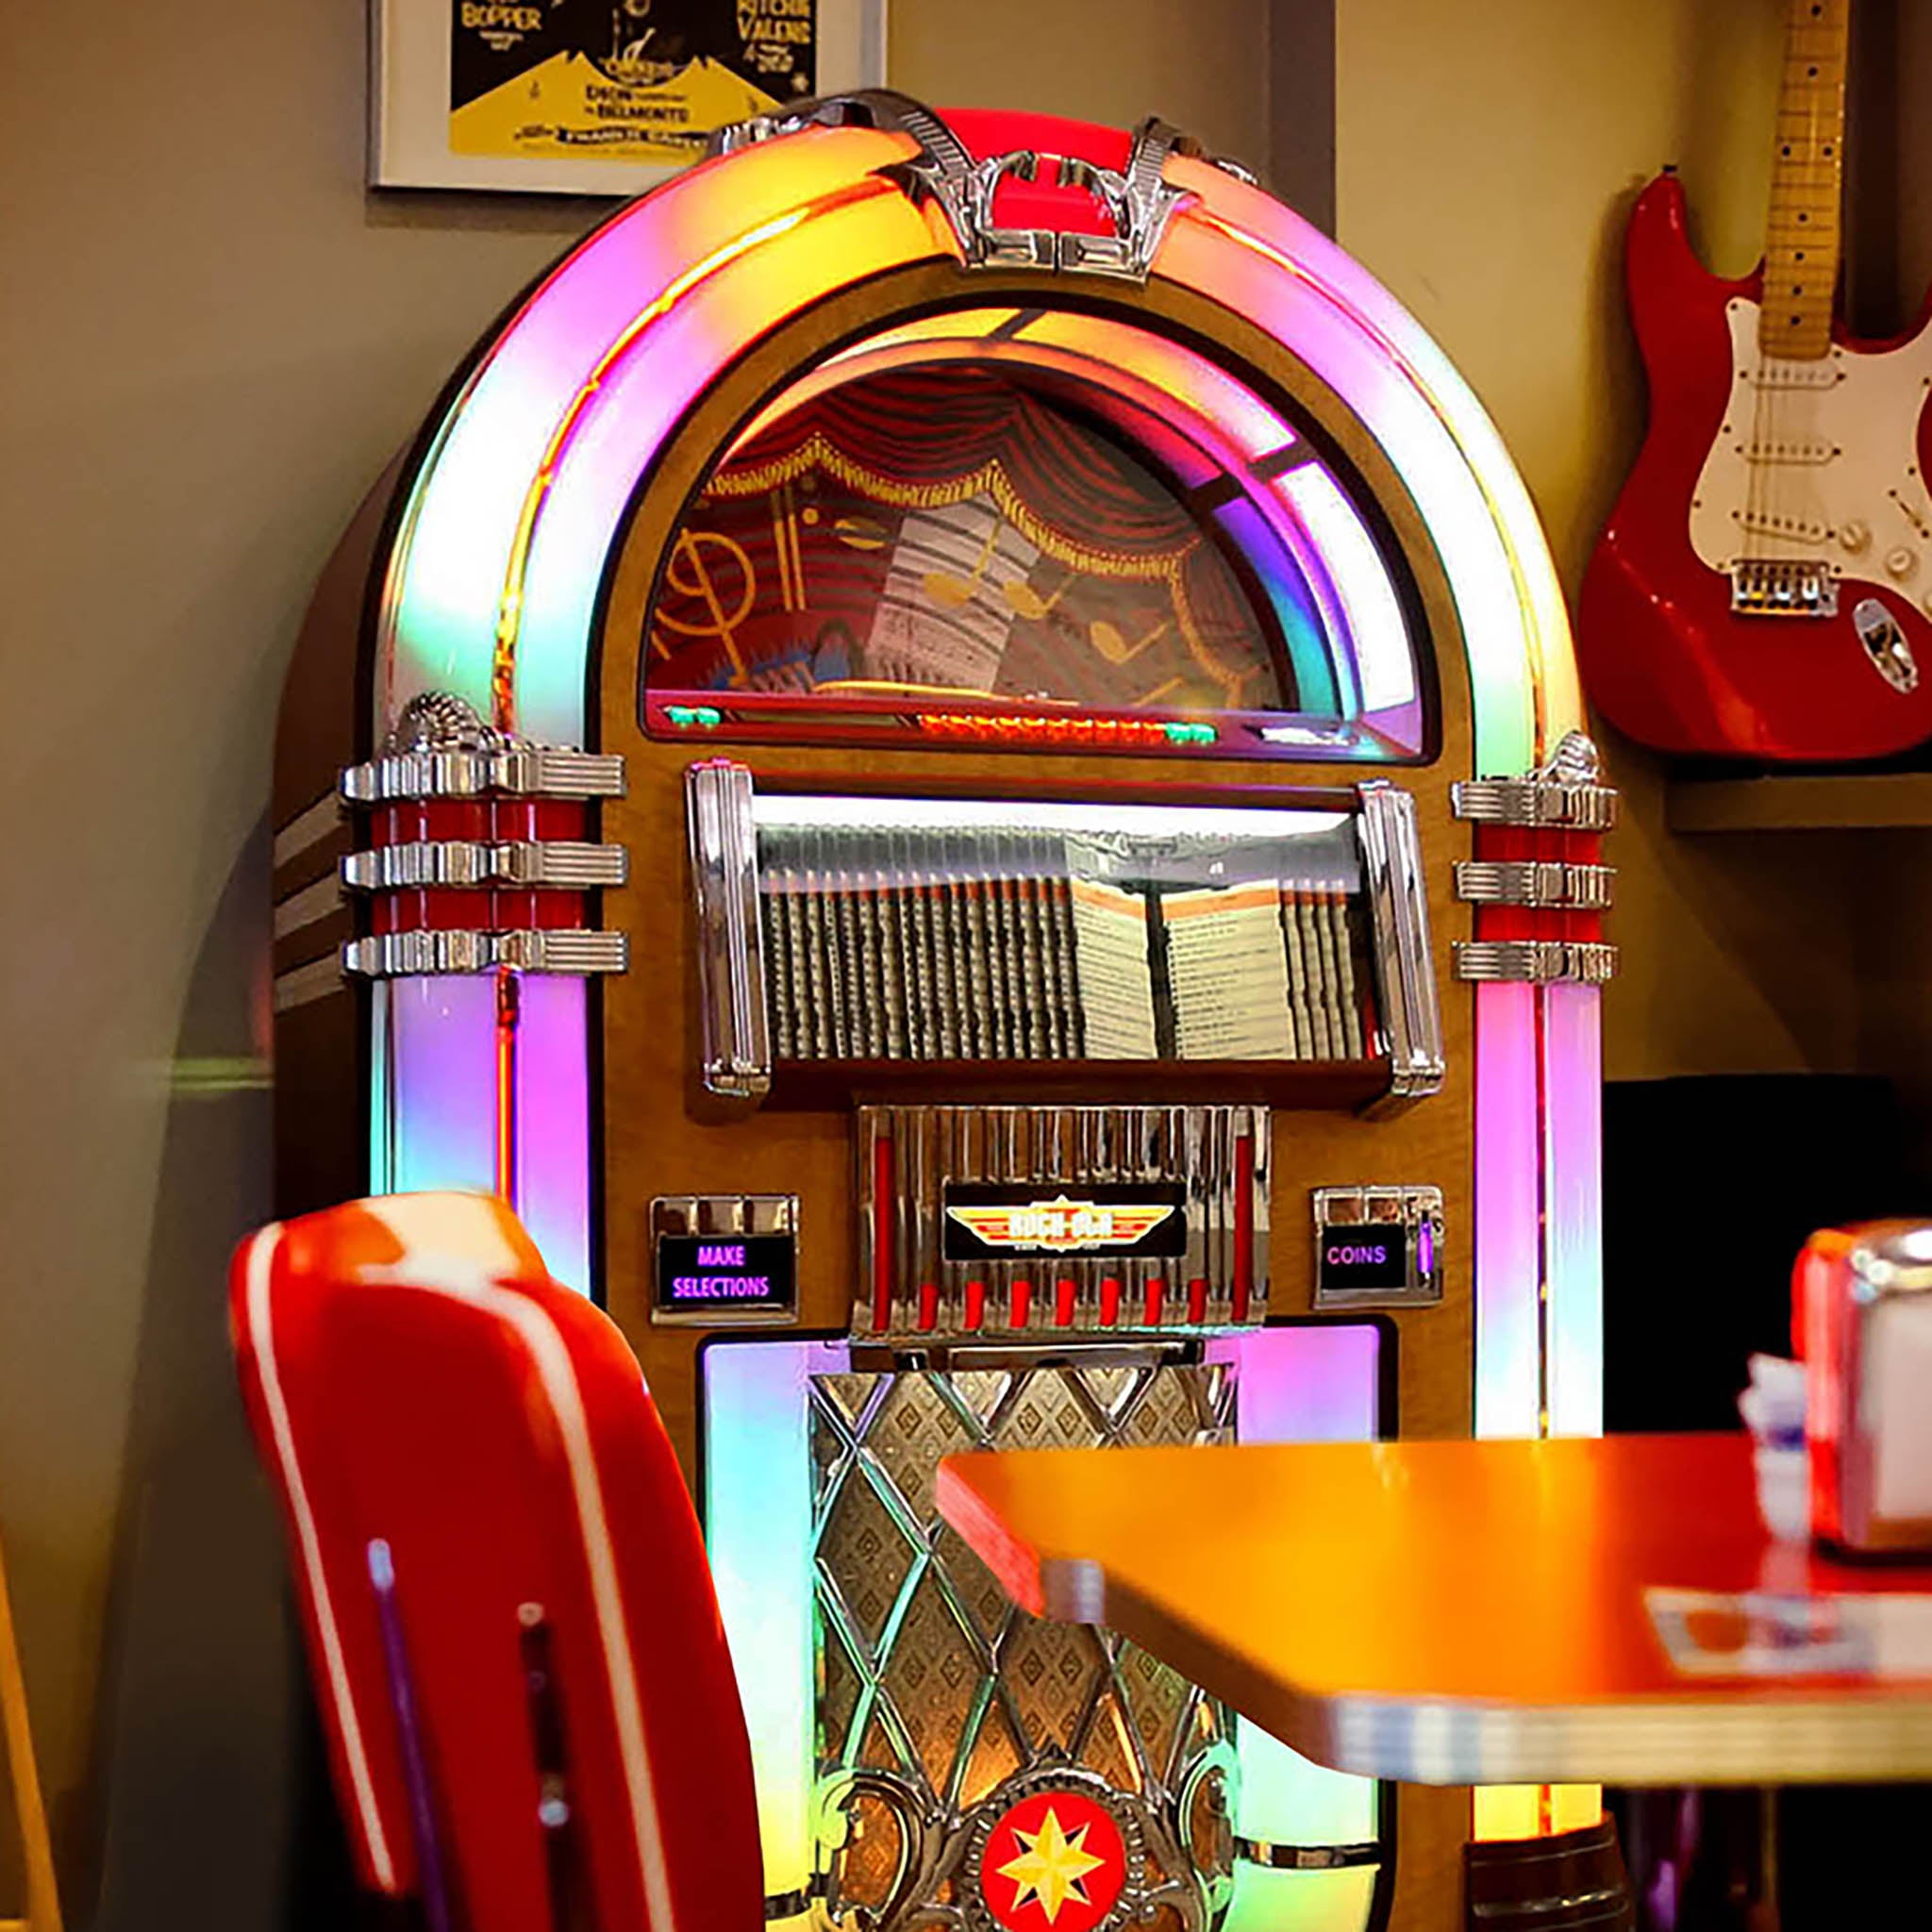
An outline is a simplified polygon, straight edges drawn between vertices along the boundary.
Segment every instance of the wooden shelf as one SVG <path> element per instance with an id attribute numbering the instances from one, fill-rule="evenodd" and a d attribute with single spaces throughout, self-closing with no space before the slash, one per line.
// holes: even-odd
<path id="1" fill-rule="evenodd" d="M 1674 779 L 1667 790 L 1667 822 L 1673 832 L 1689 833 L 1839 829 L 1932 828 L 1932 772 L 1767 776 L 1743 779 Z"/>
<path id="2" fill-rule="evenodd" d="M 1031 1060 L 780 1060 L 774 1065 L 767 1108 L 832 1110 L 858 1102 L 961 1104 L 1127 1104 L 1245 1103 L 1312 1111 L 1354 1111 L 1389 1092 L 1391 1070 L 1387 1058 L 1340 1061 L 1052 1059 Z"/>

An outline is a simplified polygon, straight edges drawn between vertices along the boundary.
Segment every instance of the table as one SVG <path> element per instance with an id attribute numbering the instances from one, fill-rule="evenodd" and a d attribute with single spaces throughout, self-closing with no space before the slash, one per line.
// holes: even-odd
<path id="1" fill-rule="evenodd" d="M 1932 1566 L 1844 1566 L 1769 1539 L 1757 1517 L 1748 1437 L 1677 1435 L 1533 1441 L 1418 1441 L 960 1455 L 941 1464 L 938 1507 L 1024 1609 L 1063 1620 L 1108 1624 L 1171 1663 L 1308 1757 L 1339 1770 L 1428 1784 L 1713 1784 L 1932 1778 Z"/>

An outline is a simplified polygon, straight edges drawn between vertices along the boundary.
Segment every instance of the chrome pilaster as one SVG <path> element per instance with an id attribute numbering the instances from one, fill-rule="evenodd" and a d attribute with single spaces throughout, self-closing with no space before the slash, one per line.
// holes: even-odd
<path id="1" fill-rule="evenodd" d="M 1521 777 L 1462 781 L 1452 788 L 1453 810 L 1460 820 L 1518 832 L 1598 835 L 1615 826 L 1618 791 L 1601 782 L 1598 752 L 1587 735 L 1566 732 L 1547 764 Z M 1615 868 L 1557 856 L 1566 850 L 1562 837 L 1545 841 L 1553 856 L 1463 861 L 1456 868 L 1457 895 L 1467 903 L 1557 914 L 1600 914 L 1610 906 Z M 1533 922 L 1531 934 L 1500 939 L 1482 937 L 1455 946 L 1456 976 L 1465 982 L 1602 985 L 1614 976 L 1618 966 L 1617 947 L 1592 937 L 1572 938 L 1562 918 Z"/>
<path id="2" fill-rule="evenodd" d="M 1440 1091 L 1446 1066 L 1415 801 L 1409 794 L 1380 779 L 1361 783 L 1360 839 L 1368 898 L 1375 932 L 1374 956 L 1378 1008 L 1391 1060 L 1391 1083 L 1384 1108 L 1402 1106 Z"/>
<path id="3" fill-rule="evenodd" d="M 760 1100 L 770 1090 L 772 1063 L 763 974 L 757 840 L 749 769 L 730 759 L 694 763 L 686 773 L 687 826 L 697 935 L 704 1083 L 711 1093 L 741 1100 Z"/>

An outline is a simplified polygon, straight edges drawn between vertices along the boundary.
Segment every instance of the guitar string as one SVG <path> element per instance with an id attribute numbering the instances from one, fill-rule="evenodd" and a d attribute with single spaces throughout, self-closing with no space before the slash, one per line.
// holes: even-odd
<path id="1" fill-rule="evenodd" d="M 1816 390 L 1824 384 L 1811 374 L 1808 358 L 1780 356 L 1766 346 L 1766 322 L 1774 316 L 1789 276 L 1792 299 L 1803 302 L 1805 283 L 1816 280 L 1816 270 L 1800 275 L 1789 230 L 1792 201 L 1806 183 L 1788 180 L 1788 193 L 1776 192 L 1775 173 L 1785 143 L 1781 97 L 1773 199 L 1773 223 L 1760 294 L 1756 355 L 1747 363 L 1754 391 L 1750 429 L 1740 452 L 1746 466 L 1745 508 L 1740 554 L 1746 562 L 1796 551 L 1801 561 L 1827 543 L 1822 495 L 1809 473 L 1818 447 Z M 1816 57 L 1799 43 L 1803 26 L 1794 6 L 1787 25 L 1785 96 L 1792 91 L 1798 62 L 1812 64 Z M 1816 88 L 1803 88 L 1806 148 L 1819 151 Z M 1822 150 L 1803 157 L 1807 168 L 1827 158 Z M 1821 228 L 1816 242 L 1822 246 L 1830 239 Z M 1823 358 L 1829 364 L 1829 334 Z M 1804 473 L 1788 478 L 1787 468 Z"/>
<path id="2" fill-rule="evenodd" d="M 1777 158 L 1774 158 L 1772 222 L 1757 317 L 1757 394 L 1752 429 L 1745 450 L 1749 472 L 1747 510 L 1752 557 L 1774 558 L 1779 549 L 1775 533 L 1780 493 L 1774 458 L 1788 419 L 1790 393 L 1784 386 L 1790 372 L 1775 352 L 1773 317 L 1784 241 L 1784 226 L 1790 219 L 1790 183 L 1779 192 Z M 1785 103 L 1793 92 L 1797 26 L 1795 4 L 1787 29 L 1784 85 L 1773 140 L 1782 149 L 1786 130 L 1783 122 Z"/>

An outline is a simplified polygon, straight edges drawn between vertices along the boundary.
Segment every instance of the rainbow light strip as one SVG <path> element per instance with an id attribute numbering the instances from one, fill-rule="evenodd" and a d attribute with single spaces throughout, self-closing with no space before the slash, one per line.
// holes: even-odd
<path id="1" fill-rule="evenodd" d="M 1323 1323 L 1317 1325 L 1271 1327 L 1214 1338 L 1206 1344 L 1207 1359 L 1232 1364 L 1237 1377 L 1237 1437 L 1245 1443 L 1373 1440 L 1380 1435 L 1381 1329 L 1374 1324 Z M 1312 1762 L 1242 1718 L 1237 1724 L 1238 1789 L 1236 1832 L 1257 1842 L 1308 1846 L 1365 1844 L 1379 1836 L 1379 1799 L 1376 1781 L 1339 1773 Z M 1226 1925 L 1230 1932 L 1263 1932 L 1285 1924 L 1316 1932 L 1357 1932 L 1366 1923 L 1376 1874 L 1374 1865 L 1324 1871 L 1274 1870 L 1241 1861 Z"/>
<path id="2" fill-rule="evenodd" d="M 541 741 L 584 743 L 594 601 L 625 505 L 671 427 L 714 377 L 764 332 L 835 291 L 896 267 L 957 252 L 942 222 L 917 209 L 880 171 L 913 158 L 910 140 L 886 131 L 811 128 L 698 167 L 621 213 L 571 255 L 530 296 L 480 359 L 439 425 L 412 485 L 384 588 L 375 700 L 378 736 L 413 692 L 445 688 Z M 1204 161 L 1171 157 L 1166 178 L 1191 194 L 1170 223 L 1153 272 L 1218 301 L 1273 335 L 1339 395 L 1385 452 L 1429 529 L 1450 584 L 1472 675 L 1478 774 L 1527 771 L 1584 720 L 1561 598 L 1532 505 L 1489 419 L 1438 347 L 1361 266 L 1286 208 Z M 1595 994 L 1484 986 L 1477 993 L 1477 1424 L 1487 1433 L 1589 1426 L 1601 1354 L 1594 1132 L 1598 1070 Z M 490 1185 L 495 1044 L 451 981 L 391 988 L 376 1030 L 373 1170 L 397 1187 Z M 557 1160 L 530 1159 L 517 1205 L 573 1271 L 590 1251 L 587 1140 L 566 1133 Z M 520 1046 L 517 1102 L 553 1123 L 588 1102 L 588 1039 L 568 1023 L 536 1028 Z"/>
<path id="3" fill-rule="evenodd" d="M 813 1515 L 808 1390 L 811 1375 L 848 1373 L 851 1349 L 836 1344 L 760 1339 L 757 1341 L 709 1343 L 701 1357 L 706 1435 L 704 1516 L 712 1573 L 751 1737 L 767 1899 L 806 1897 L 814 1873 L 810 1802 L 814 1780 Z"/>

